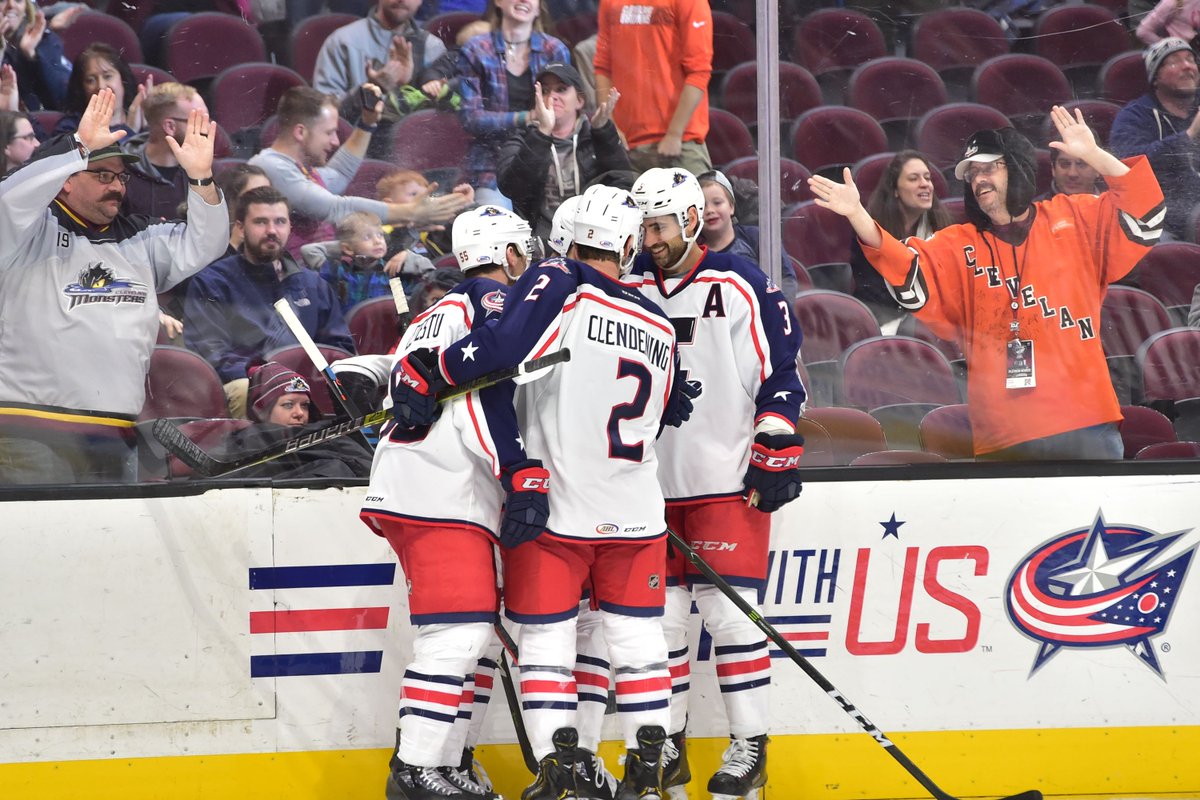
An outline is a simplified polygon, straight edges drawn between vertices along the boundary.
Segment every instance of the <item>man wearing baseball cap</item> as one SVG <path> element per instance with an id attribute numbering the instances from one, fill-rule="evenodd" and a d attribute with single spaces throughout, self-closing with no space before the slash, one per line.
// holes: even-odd
<path id="1" fill-rule="evenodd" d="M 1033 202 L 1037 157 L 1031 142 L 1011 128 L 980 131 L 969 138 L 954 173 L 963 182 L 967 223 L 945 227 L 928 240 L 912 237 L 901 243 L 878 226 L 863 207 L 848 168 L 842 184 L 817 176 L 808 181 L 818 204 L 848 218 L 870 263 L 881 275 L 898 303 L 942 337 L 959 343 L 968 363 L 968 403 L 976 457 L 981 460 L 1121 459 L 1124 450 L 1117 425 L 1122 418 L 1099 337 L 1101 305 L 1108 284 L 1125 276 L 1160 237 L 1164 213 L 1162 193 L 1145 157 L 1121 161 L 1102 149 L 1080 114 L 1055 106 L 1050 113 L 1061 140 L 1050 143 L 1065 156 L 1083 160 L 1103 177 L 1110 189 L 1099 196 L 1083 193 Z"/>
<path id="2" fill-rule="evenodd" d="M 1200 99 L 1200 76 L 1195 53 L 1185 40 L 1175 37 L 1167 37 L 1147 47 L 1143 54 L 1150 91 L 1127 104 L 1116 116 L 1110 134 L 1110 150 L 1121 159 L 1140 154 L 1147 156 L 1160 182 L 1167 204 L 1166 230 L 1172 237 L 1187 239 L 1189 216 L 1200 200 L 1200 119 L 1197 106 Z"/>
<path id="3" fill-rule="evenodd" d="M 76 133 L 46 141 L 26 164 L 0 183 L 0 326 L 0 450 L 0 483 L 68 483 L 121 481 L 131 477 L 135 420 L 145 400 L 145 380 L 159 322 L 157 296 L 223 254 L 228 242 L 228 212 L 211 176 L 215 125 L 203 111 L 190 113 L 182 143 L 171 140 L 172 149 L 190 184 L 187 224 L 158 222 L 119 214 L 125 191 L 127 155 L 116 144 L 123 134 L 109 129 L 116 101 L 111 89 L 103 89 L 90 99 Z"/>
<path id="4" fill-rule="evenodd" d="M 585 112 L 584 80 L 574 67 L 564 62 L 551 62 L 535 76 L 535 102 L 531 115 L 533 124 L 512 134 L 500 149 L 497 177 L 499 189 L 512 200 L 514 211 L 531 224 L 536 235 L 543 238 L 550 236 L 554 213 L 564 199 L 581 194 L 593 179 L 605 172 L 631 170 L 629 157 L 610 118 L 619 94 L 612 92 L 608 102 L 589 117 Z"/>

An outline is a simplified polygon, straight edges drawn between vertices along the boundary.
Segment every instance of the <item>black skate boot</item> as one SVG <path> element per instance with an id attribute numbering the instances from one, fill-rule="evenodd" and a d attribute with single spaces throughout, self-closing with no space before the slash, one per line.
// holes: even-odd
<path id="1" fill-rule="evenodd" d="M 683 730 L 670 736 L 663 749 L 663 787 L 667 797 L 673 800 L 687 800 L 686 786 L 691 780 L 690 768 L 687 757 L 686 746 L 686 734 Z"/>
<path id="2" fill-rule="evenodd" d="M 480 796 L 464 792 L 449 782 L 438 768 L 413 766 L 395 758 L 386 786 L 385 800 L 479 800 Z"/>
<path id="3" fill-rule="evenodd" d="M 664 793 L 662 787 L 663 765 L 663 748 L 667 738 L 663 727 L 656 726 L 643 726 L 638 730 L 636 738 L 639 747 L 627 752 L 625 762 L 625 774 L 617 789 L 615 800 L 662 800 Z"/>
<path id="4" fill-rule="evenodd" d="M 607 769 L 602 758 L 588 750 L 580 747 L 576 752 L 575 771 L 575 780 L 579 800 L 614 800 L 618 780 Z"/>
<path id="5" fill-rule="evenodd" d="M 708 790 L 712 795 L 712 800 L 735 800 L 739 798 L 746 800 L 757 800 L 760 789 L 766 784 L 766 751 L 767 737 L 766 734 L 746 739 L 736 738 L 731 739 L 731 743 L 722 756 L 723 764 L 709 781 Z"/>
<path id="6" fill-rule="evenodd" d="M 571 727 L 564 727 L 555 731 L 551 740 L 556 750 L 541 759 L 534 783 L 522 791 L 522 800 L 577 800 L 578 796 L 575 780 L 575 760 L 578 749 L 578 735 L 576 729 Z"/>
<path id="7" fill-rule="evenodd" d="M 447 781 L 460 790 L 471 796 L 480 800 L 500 800 L 501 796 L 493 791 L 491 782 L 483 768 L 474 758 L 474 749 L 468 747 L 463 750 L 462 758 L 458 767 L 446 766 L 438 768 Z"/>

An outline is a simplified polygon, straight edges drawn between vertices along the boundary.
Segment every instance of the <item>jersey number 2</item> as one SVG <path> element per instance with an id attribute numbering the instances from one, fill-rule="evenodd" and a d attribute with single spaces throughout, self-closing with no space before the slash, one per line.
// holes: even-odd
<path id="1" fill-rule="evenodd" d="M 614 406 L 610 415 L 607 425 L 610 452 L 608 457 L 622 459 L 640 463 L 643 459 L 644 443 L 627 444 L 621 439 L 619 426 L 621 421 L 637 419 L 644 415 L 650 396 L 652 377 L 648 368 L 639 362 L 622 359 L 618 363 L 617 379 L 632 377 L 637 379 L 638 386 L 632 401 Z"/>

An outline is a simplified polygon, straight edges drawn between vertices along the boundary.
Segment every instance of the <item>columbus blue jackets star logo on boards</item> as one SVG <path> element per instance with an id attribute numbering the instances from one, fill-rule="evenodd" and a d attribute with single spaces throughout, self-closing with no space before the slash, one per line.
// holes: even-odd
<path id="1" fill-rule="evenodd" d="M 1069 531 L 1039 545 L 1020 562 L 1008 580 L 1005 605 L 1010 619 L 1020 632 L 1039 643 L 1031 675 L 1063 648 L 1102 648 L 1125 647 L 1154 672 L 1163 675 L 1150 637 L 1164 633 L 1200 538 L 1194 529 L 1163 534 L 1131 525 L 1108 525 L 1100 512 L 1092 526 Z"/>

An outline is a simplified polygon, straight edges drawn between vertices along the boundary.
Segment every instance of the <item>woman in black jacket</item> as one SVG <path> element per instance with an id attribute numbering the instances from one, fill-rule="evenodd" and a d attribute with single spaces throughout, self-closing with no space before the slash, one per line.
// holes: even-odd
<path id="1" fill-rule="evenodd" d="M 613 91 L 607 104 L 596 111 L 590 119 L 584 114 L 585 101 L 582 78 L 572 65 L 552 62 L 536 76 L 534 108 L 530 126 L 515 133 L 503 144 L 499 157 L 497 178 L 500 191 L 512 200 L 514 211 L 531 224 L 537 236 L 544 238 L 549 235 L 555 210 L 564 199 L 582 193 L 592 180 L 606 172 L 631 170 L 627 152 L 610 117 L 618 95 Z"/>

